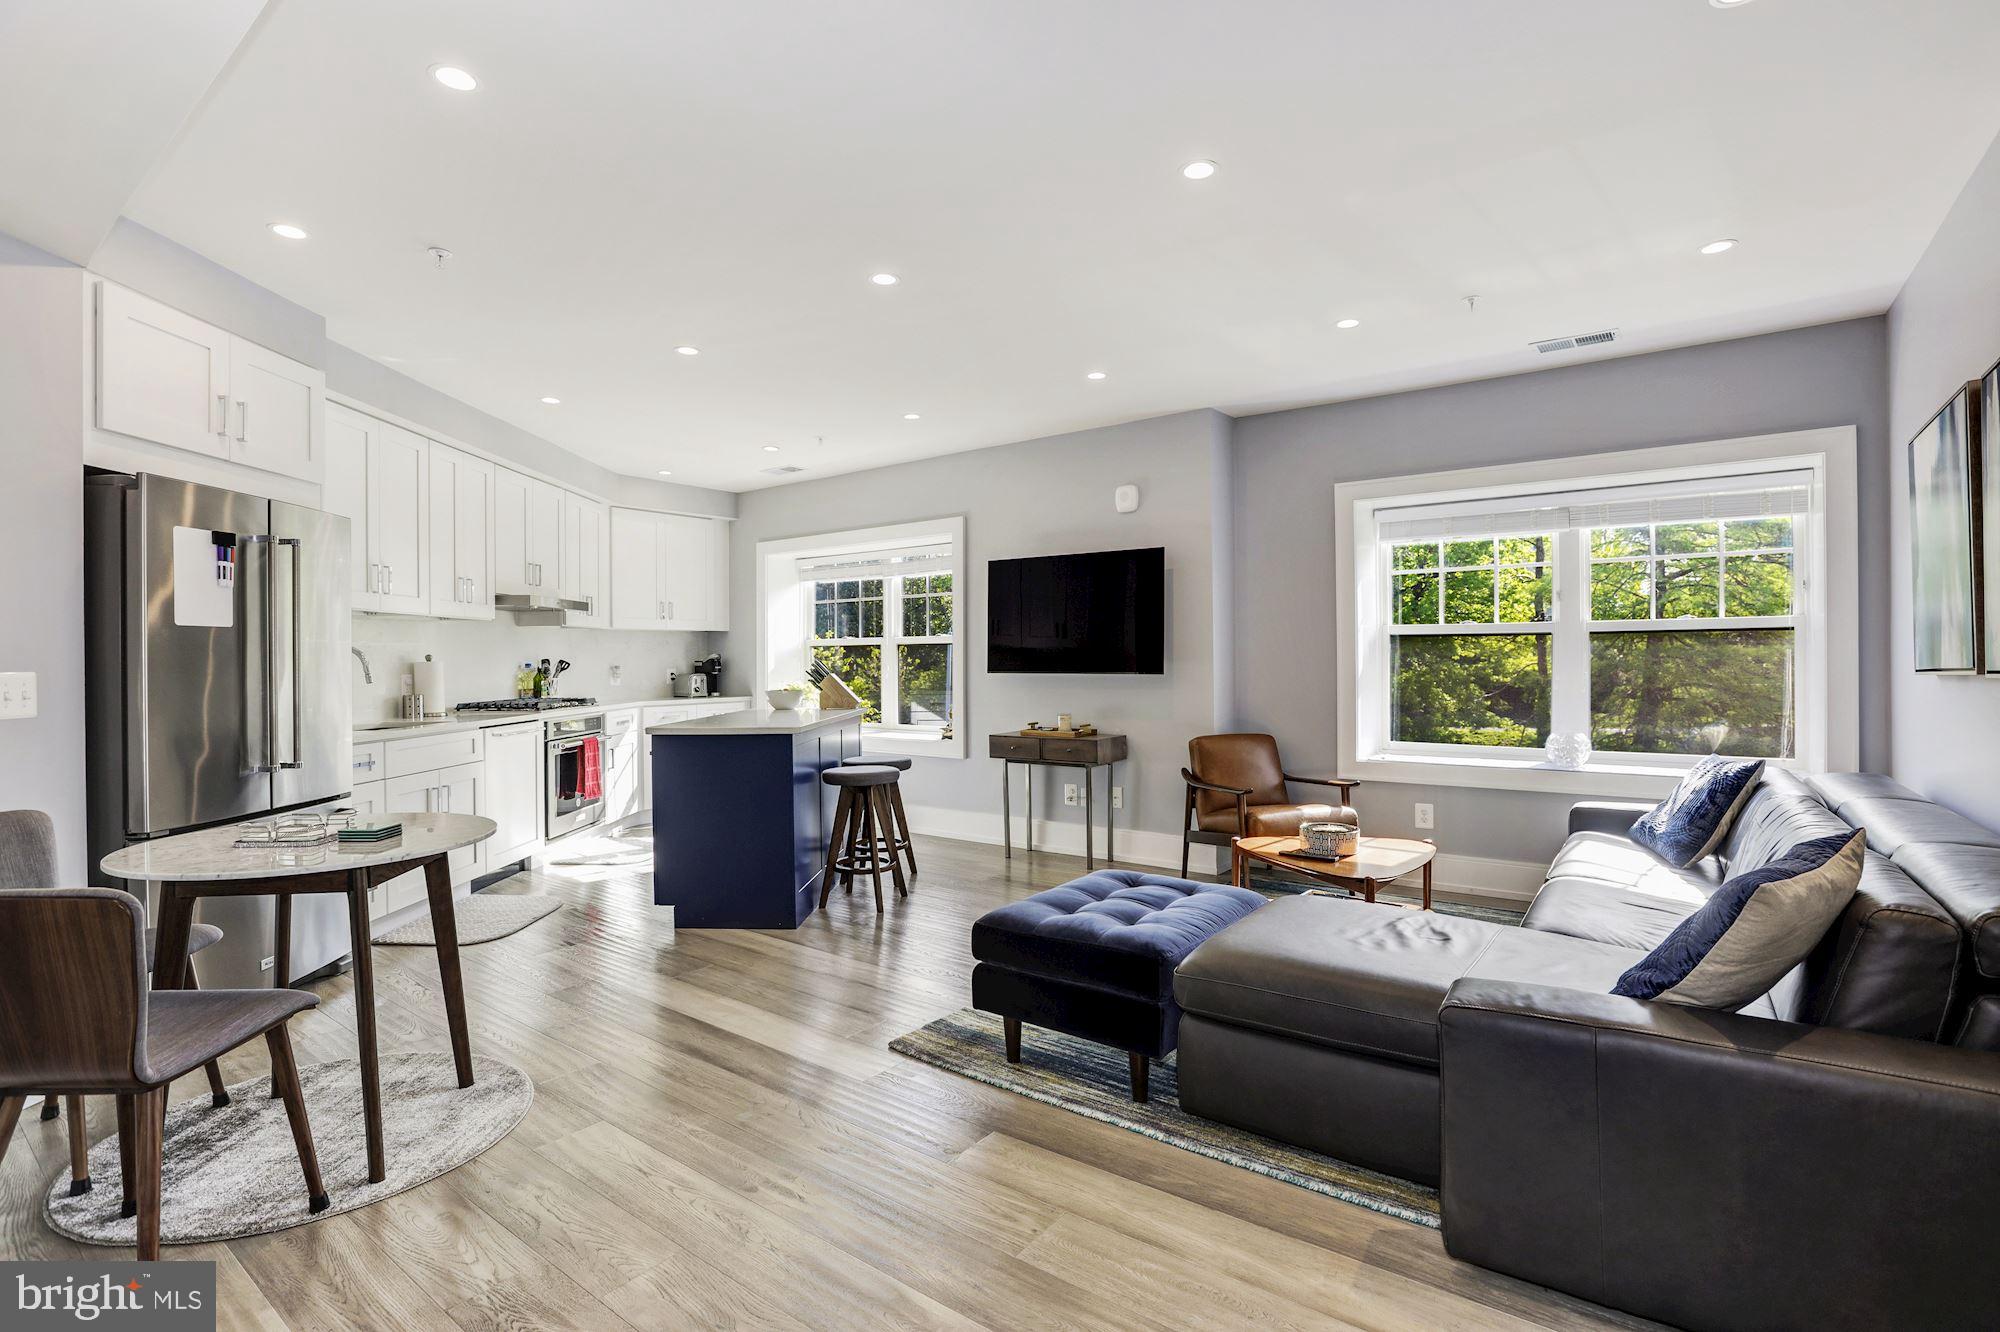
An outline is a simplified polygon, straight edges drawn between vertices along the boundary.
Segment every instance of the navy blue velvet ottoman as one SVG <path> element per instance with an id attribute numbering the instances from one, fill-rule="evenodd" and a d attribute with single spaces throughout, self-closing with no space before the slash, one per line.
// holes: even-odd
<path id="1" fill-rule="evenodd" d="M 1008 1061 L 1019 1062 L 1022 1022 L 1124 1049 L 1129 1057 L 1133 1100 L 1146 1101 L 1148 1060 L 1174 1050 L 1181 1012 L 1173 997 L 1173 970 L 1197 945 L 1266 904 L 1262 896 L 1247 889 L 1122 870 L 1103 870 L 986 913 L 972 927 L 973 1006 L 1004 1018 Z"/>

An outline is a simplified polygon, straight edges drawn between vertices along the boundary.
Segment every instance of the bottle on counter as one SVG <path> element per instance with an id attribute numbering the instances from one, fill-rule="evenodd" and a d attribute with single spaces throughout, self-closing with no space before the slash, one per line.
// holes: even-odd
<path id="1" fill-rule="evenodd" d="M 514 678 L 514 697 L 519 698 L 529 698 L 535 695 L 535 669 L 532 661 L 524 661 L 516 672 Z"/>
<path id="2" fill-rule="evenodd" d="M 544 698 L 549 696 L 552 677 L 550 659 L 542 658 L 535 674 L 534 685 L 534 696 L 538 698 Z"/>

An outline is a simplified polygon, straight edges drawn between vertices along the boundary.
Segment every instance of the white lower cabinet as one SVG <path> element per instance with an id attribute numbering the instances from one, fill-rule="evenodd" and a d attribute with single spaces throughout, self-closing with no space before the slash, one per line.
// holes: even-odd
<path id="1" fill-rule="evenodd" d="M 497 832 L 483 848 L 486 866 L 492 870 L 533 855 L 542 843 L 544 727 L 540 721 L 485 729 L 484 802 L 481 812 L 496 822 Z"/>
<path id="2" fill-rule="evenodd" d="M 605 826 L 611 826 L 643 808 L 640 766 L 642 732 L 637 709 L 606 713 L 604 741 Z"/>
<path id="3" fill-rule="evenodd" d="M 483 763 L 475 762 L 393 777 L 384 782 L 385 813 L 453 812 L 467 814 L 482 814 Z M 484 871 L 483 843 L 449 852 L 452 883 L 465 883 Z M 415 878 L 419 900 L 423 892 L 421 874 L 404 875 L 387 886 L 393 888 Z M 392 771 L 396 745 L 390 745 Z"/>

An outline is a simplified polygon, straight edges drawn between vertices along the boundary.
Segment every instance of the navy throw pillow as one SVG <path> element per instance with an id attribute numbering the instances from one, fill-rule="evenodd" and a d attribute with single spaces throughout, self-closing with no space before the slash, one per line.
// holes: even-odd
<path id="1" fill-rule="evenodd" d="M 1643 959 L 1619 977 L 1611 992 L 1626 997 L 1657 1000 L 1733 1012 L 1763 995 L 1806 956 L 1840 917 L 1857 889 L 1865 857 L 1865 834 L 1859 829 L 1794 845 L 1780 858 L 1730 879 Z"/>
<path id="2" fill-rule="evenodd" d="M 1683 869 L 1711 853 L 1722 840 L 1761 775 L 1764 760 L 1741 760 L 1709 755 L 1688 772 L 1666 799 L 1635 821 L 1628 835 L 1670 866 Z"/>

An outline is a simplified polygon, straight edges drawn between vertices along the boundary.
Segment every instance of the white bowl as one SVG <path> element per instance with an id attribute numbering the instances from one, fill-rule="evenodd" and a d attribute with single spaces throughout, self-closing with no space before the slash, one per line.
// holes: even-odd
<path id="1" fill-rule="evenodd" d="M 796 710 L 802 705 L 807 695 L 807 691 L 794 689 L 771 689 L 766 691 L 765 695 L 770 706 L 777 710 Z"/>

